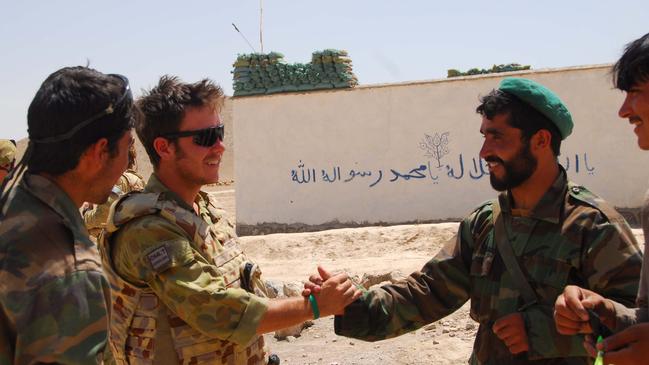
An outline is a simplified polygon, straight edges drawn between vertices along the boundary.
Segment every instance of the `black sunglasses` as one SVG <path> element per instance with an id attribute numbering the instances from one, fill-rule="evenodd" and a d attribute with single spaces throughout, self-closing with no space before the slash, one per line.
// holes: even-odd
<path id="1" fill-rule="evenodd" d="M 224 137 L 224 125 L 222 124 L 217 126 L 198 130 L 182 131 L 171 133 L 164 134 L 160 136 L 169 139 L 175 139 L 175 138 L 192 136 L 194 144 L 205 147 L 211 147 L 215 145 L 219 141 L 223 141 Z"/>
<path id="2" fill-rule="evenodd" d="M 123 103 L 127 98 L 132 101 L 132 95 L 129 82 L 125 76 L 118 74 L 108 74 L 108 76 L 120 79 L 124 86 L 124 90 L 122 94 L 114 103 L 110 103 L 104 110 L 80 122 L 73 128 L 67 132 L 56 136 L 39 139 L 30 139 L 31 142 L 42 143 L 42 144 L 59 142 L 70 138 L 80 130 L 95 121 L 105 116 L 113 113 L 116 107 Z"/>

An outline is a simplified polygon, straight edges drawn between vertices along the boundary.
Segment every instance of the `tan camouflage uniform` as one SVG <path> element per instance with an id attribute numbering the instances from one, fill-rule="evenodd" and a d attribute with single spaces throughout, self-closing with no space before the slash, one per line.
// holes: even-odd
<path id="1" fill-rule="evenodd" d="M 133 191 L 140 191 L 144 189 L 144 180 L 135 170 L 127 169 L 120 177 L 114 187 L 106 203 L 97 205 L 83 212 L 83 218 L 87 228 L 92 238 L 97 239 L 102 229 L 105 228 L 109 212 L 109 209 L 113 202 L 126 193 Z"/>
<path id="2" fill-rule="evenodd" d="M 21 182 L 13 190 L 5 208 L 7 213 L 0 222 L 0 364 L 27 364 L 48 363 L 71 364 L 98 364 L 107 341 L 107 299 L 110 286 L 102 274 L 99 254 L 96 245 L 91 242 L 83 222 L 75 205 L 63 191 L 46 178 L 36 175 L 26 174 Z"/>
<path id="3" fill-rule="evenodd" d="M 16 153 L 16 147 L 11 140 L 0 140 L 0 169 L 8 170 L 14 162 Z M 2 178 L 0 178 L 0 183 L 2 182 Z"/>
<path id="4" fill-rule="evenodd" d="M 638 286 L 642 256 L 634 237 L 624 219 L 602 200 L 584 188 L 568 183 L 564 170 L 532 211 L 518 211 L 510 209 L 510 198 L 506 192 L 498 197 L 512 247 L 520 265 L 539 299 L 537 304 L 524 308 L 520 292 L 504 264 L 495 244 L 492 216 L 492 201 L 483 204 L 461 222 L 456 242 L 448 244 L 418 272 L 413 273 L 406 281 L 370 291 L 360 300 L 347 307 L 344 315 L 335 318 L 336 334 L 374 341 L 396 336 L 438 320 L 460 308 L 467 300 L 471 300 L 470 316 L 480 324 L 469 364 L 587 364 L 588 360 L 582 344 L 583 336 L 562 336 L 557 333 L 553 319 L 553 307 L 556 298 L 567 284 L 576 284 L 628 305 L 633 303 Z M 531 349 L 522 355 L 512 356 L 503 342 L 493 333 L 492 326 L 497 319 L 515 312 L 522 312 Z"/>
<path id="5" fill-rule="evenodd" d="M 267 360 L 263 337 L 256 335 L 256 328 L 267 307 L 267 299 L 262 296 L 259 268 L 247 259 L 239 248 L 233 226 L 207 194 L 201 192 L 194 201 L 200 211 L 199 215 L 152 175 L 143 193 L 131 193 L 118 200 L 109 219 L 106 231 L 100 242 L 105 270 L 111 284 L 112 312 L 110 326 L 110 342 L 117 364 L 244 364 L 248 365 L 265 364 Z"/>

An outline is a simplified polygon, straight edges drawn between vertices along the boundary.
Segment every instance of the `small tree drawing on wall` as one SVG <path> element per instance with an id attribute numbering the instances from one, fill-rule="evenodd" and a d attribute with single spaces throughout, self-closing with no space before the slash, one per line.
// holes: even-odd
<path id="1" fill-rule="evenodd" d="M 441 162 L 442 157 L 449 153 L 448 142 L 449 144 L 449 136 L 450 132 L 445 132 L 440 135 L 439 133 L 435 133 L 434 136 L 429 135 L 425 133 L 425 138 L 421 141 L 419 145 L 421 149 L 426 151 L 425 156 L 429 157 L 437 161 L 437 168 L 442 167 Z"/>

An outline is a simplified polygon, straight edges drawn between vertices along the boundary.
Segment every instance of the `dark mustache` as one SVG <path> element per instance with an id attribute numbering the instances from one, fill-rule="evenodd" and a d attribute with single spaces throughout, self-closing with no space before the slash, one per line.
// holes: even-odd
<path id="1" fill-rule="evenodd" d="M 501 159 L 495 156 L 488 156 L 483 159 L 487 162 L 492 162 L 504 164 L 504 161 Z"/>
<path id="2" fill-rule="evenodd" d="M 632 116 L 628 118 L 631 123 L 638 122 L 642 122 L 642 119 L 638 116 Z"/>

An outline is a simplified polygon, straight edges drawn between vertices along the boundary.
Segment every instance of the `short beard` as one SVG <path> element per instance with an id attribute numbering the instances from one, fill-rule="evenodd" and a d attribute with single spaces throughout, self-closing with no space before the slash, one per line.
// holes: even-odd
<path id="1" fill-rule="evenodd" d="M 508 161 L 504 161 L 498 158 L 493 156 L 485 158 L 486 161 L 491 162 L 500 162 L 504 168 L 505 174 L 502 178 L 498 178 L 493 174 L 490 175 L 490 182 L 492 187 L 497 191 L 505 191 L 516 187 L 528 180 L 531 175 L 535 172 L 538 162 L 532 154 L 531 154 L 529 141 L 526 141 L 522 147 L 512 159 Z"/>
<path id="2" fill-rule="evenodd" d="M 182 149 L 182 147 L 177 142 L 176 147 L 176 158 L 175 158 L 177 166 L 178 166 L 176 171 L 185 181 L 193 184 L 197 184 L 201 186 L 218 182 L 218 178 L 214 181 L 207 179 L 200 175 L 200 173 L 196 171 L 187 171 L 184 167 L 180 167 L 181 165 L 179 162 L 187 158 L 188 158 L 188 153 Z"/>

